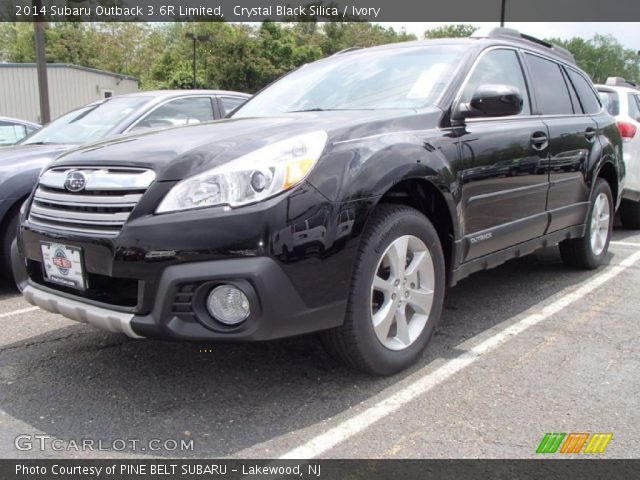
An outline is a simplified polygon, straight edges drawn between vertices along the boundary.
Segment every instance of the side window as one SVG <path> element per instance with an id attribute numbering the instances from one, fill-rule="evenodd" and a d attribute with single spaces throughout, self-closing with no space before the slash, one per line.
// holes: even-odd
<path id="1" fill-rule="evenodd" d="M 578 94 L 583 109 L 585 113 L 592 114 L 596 113 L 601 109 L 601 104 L 597 96 L 591 87 L 589 82 L 580 74 L 571 69 L 567 69 L 568 74 L 570 79 Z"/>
<path id="2" fill-rule="evenodd" d="M 620 111 L 619 106 L 619 102 L 618 93 L 611 91 L 600 91 L 599 94 L 602 103 L 607 111 L 613 116 L 619 115 Z"/>
<path id="3" fill-rule="evenodd" d="M 582 105 L 578 98 L 576 91 L 572 83 L 569 79 L 566 70 L 563 70 L 563 77 L 567 86 L 570 96 L 572 104 L 574 113 L 587 113 L 583 111 Z"/>
<path id="4" fill-rule="evenodd" d="M 629 116 L 640 123 L 640 95 L 634 94 L 629 94 Z"/>
<path id="5" fill-rule="evenodd" d="M 222 115 L 226 115 L 234 110 L 244 103 L 247 99 L 240 97 L 219 97 L 221 101 L 223 109 Z"/>
<path id="6" fill-rule="evenodd" d="M 528 92 L 521 66 L 516 51 L 508 49 L 491 50 L 484 54 L 476 66 L 465 87 L 462 96 L 462 102 L 466 103 L 470 102 L 473 94 L 478 87 L 484 84 L 496 84 L 507 85 L 515 87 L 521 92 L 524 101 L 521 115 L 530 115 L 531 112 Z"/>
<path id="7" fill-rule="evenodd" d="M 557 63 L 531 54 L 526 54 L 527 60 L 531 71 L 534 89 L 539 109 L 543 115 L 553 115 L 570 114 L 574 113 L 568 88 L 562 73 L 561 68 Z"/>
<path id="8" fill-rule="evenodd" d="M 0 146 L 9 145 L 13 145 L 27 135 L 26 127 L 22 125 L 5 122 L 0 122 Z"/>
<path id="9" fill-rule="evenodd" d="M 195 124 L 213 120 L 213 107 L 210 97 L 192 97 L 173 100 L 160 106 L 141 119 L 132 129 L 139 129 L 177 126 Z"/>

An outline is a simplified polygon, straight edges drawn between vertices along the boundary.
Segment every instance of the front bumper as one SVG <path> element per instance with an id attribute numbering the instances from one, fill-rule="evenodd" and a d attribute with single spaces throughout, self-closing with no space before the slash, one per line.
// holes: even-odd
<path id="1" fill-rule="evenodd" d="M 44 310 L 54 313 L 60 314 L 70 319 L 80 322 L 90 324 L 102 329 L 117 333 L 124 333 L 130 337 L 135 338 L 142 338 L 140 335 L 136 334 L 131 325 L 134 315 L 114 311 L 83 303 L 57 295 L 35 287 L 31 285 L 26 285 L 22 292 L 26 300 L 33 305 L 37 306 Z"/>
<path id="2" fill-rule="evenodd" d="M 305 334 L 342 325 L 347 301 L 340 300 L 314 308 L 307 306 L 283 271 L 273 259 L 261 257 L 223 260 L 175 265 L 165 269 L 160 279 L 152 311 L 147 314 L 128 313 L 87 301 L 34 282 L 28 278 L 25 266 L 14 244 L 12 259 L 18 285 L 27 301 L 45 310 L 113 332 L 123 333 L 133 338 L 149 337 L 180 340 L 202 341 L 215 340 L 260 341 Z M 251 309 L 250 317 L 239 325 L 232 327 L 221 324 L 208 314 L 204 305 L 206 295 L 216 286 L 224 283 L 232 283 L 242 288 L 249 298 Z"/>
<path id="3" fill-rule="evenodd" d="M 17 241 L 12 244 L 11 260 L 16 282 L 24 297 L 31 304 L 49 312 L 60 314 L 72 320 L 93 325 L 99 328 L 116 333 L 123 333 L 133 338 L 143 338 L 134 331 L 131 325 L 134 315 L 116 311 L 85 303 L 61 295 L 56 292 L 39 287 L 31 283 L 28 279 L 26 269 L 18 253 Z"/>

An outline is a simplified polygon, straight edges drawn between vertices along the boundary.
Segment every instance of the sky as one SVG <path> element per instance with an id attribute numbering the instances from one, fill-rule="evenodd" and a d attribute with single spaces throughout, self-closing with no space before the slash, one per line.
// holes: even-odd
<path id="1" fill-rule="evenodd" d="M 565 39 L 575 37 L 592 38 L 596 33 L 603 34 L 610 34 L 627 48 L 640 51 L 640 22 L 506 22 L 504 27 L 509 27 L 539 38 L 558 37 Z M 499 26 L 498 22 L 381 22 L 382 25 L 391 26 L 395 29 L 405 28 L 407 32 L 415 34 L 418 38 L 422 38 L 423 32 L 428 29 L 453 23 L 470 23 L 476 26 L 483 27 Z"/>

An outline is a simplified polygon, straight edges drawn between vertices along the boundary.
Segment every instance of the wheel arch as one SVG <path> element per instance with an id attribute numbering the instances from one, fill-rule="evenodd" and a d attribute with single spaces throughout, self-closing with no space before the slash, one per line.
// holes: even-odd
<path id="1" fill-rule="evenodd" d="M 15 211 L 19 212 L 22 205 L 29 197 L 29 193 L 14 200 L 5 210 L 0 218 L 0 232 L 4 232 L 7 225 L 11 220 L 11 216 Z"/>
<path id="2" fill-rule="evenodd" d="M 453 267 L 455 241 L 458 237 L 459 228 L 455 213 L 456 209 L 441 190 L 431 180 L 421 177 L 409 177 L 403 179 L 387 189 L 379 198 L 374 208 L 381 203 L 391 203 L 400 204 L 412 207 L 421 212 L 431 221 L 439 236 L 443 250 L 447 271 Z"/>
<path id="3" fill-rule="evenodd" d="M 619 176 L 616 168 L 612 161 L 607 160 L 599 168 L 596 173 L 595 178 L 601 178 L 605 180 L 609 185 L 615 205 L 617 206 L 619 202 L 620 193 L 619 186 Z"/>

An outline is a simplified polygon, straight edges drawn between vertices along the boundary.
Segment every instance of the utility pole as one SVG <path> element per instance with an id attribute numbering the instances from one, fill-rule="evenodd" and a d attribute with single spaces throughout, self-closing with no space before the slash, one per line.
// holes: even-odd
<path id="1" fill-rule="evenodd" d="M 196 89 L 197 84 L 196 75 L 197 70 L 196 67 L 196 41 L 210 41 L 212 38 L 212 36 L 208 34 L 198 35 L 193 32 L 187 32 L 185 35 L 186 38 L 192 39 L 193 43 L 193 54 L 192 63 L 193 75 L 192 88 Z"/>
<path id="2" fill-rule="evenodd" d="M 501 0 L 501 7 L 500 26 L 503 27 L 504 27 L 505 20 L 506 0 Z"/>
<path id="3" fill-rule="evenodd" d="M 43 18 L 41 14 L 42 0 L 33 0 L 32 4 L 37 13 L 34 17 L 34 22 L 37 72 L 40 108 L 40 124 L 46 124 L 51 120 L 50 115 L 48 84 L 44 30 L 44 25 Z"/>

